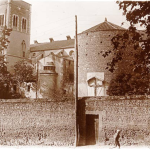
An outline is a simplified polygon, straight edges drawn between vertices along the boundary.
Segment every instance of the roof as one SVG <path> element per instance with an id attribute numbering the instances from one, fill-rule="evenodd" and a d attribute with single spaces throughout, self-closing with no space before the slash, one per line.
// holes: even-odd
<path id="1" fill-rule="evenodd" d="M 53 42 L 41 43 L 31 44 L 30 47 L 30 51 L 40 51 L 51 50 L 55 50 L 67 48 L 74 48 L 74 44 L 75 40 L 74 39 L 70 39 L 68 40 L 54 41 Z"/>
<path id="2" fill-rule="evenodd" d="M 122 27 L 107 21 L 106 17 L 104 22 L 99 24 L 84 31 L 82 33 L 92 32 L 99 31 L 106 31 L 109 30 L 107 31 L 112 30 L 126 30 L 126 29 Z"/>

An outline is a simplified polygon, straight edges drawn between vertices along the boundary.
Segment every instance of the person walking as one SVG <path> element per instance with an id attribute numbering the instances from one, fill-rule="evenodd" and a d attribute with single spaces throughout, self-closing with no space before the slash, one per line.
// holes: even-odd
<path id="1" fill-rule="evenodd" d="M 115 147 L 117 147 L 117 145 L 120 149 L 119 137 L 120 139 L 120 130 L 117 130 L 115 134 L 114 135 Z"/>

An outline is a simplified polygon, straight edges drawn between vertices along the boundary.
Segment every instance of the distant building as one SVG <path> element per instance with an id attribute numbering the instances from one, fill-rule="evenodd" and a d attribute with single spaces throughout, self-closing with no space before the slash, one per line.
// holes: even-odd
<path id="1" fill-rule="evenodd" d="M 29 54 L 30 46 L 30 32 L 31 14 L 31 5 L 21 0 L 1 0 L 0 3 L 0 31 L 6 24 L 7 28 L 12 29 L 12 31 L 8 39 L 9 39 L 10 43 L 8 44 L 8 48 L 2 51 L 2 54 L 5 55 L 6 61 L 8 62 L 7 69 L 8 67 L 8 71 L 13 72 L 13 67 L 17 61 L 24 59 L 27 59 Z M 0 35 L 1 37 L 1 32 Z"/>
<path id="2" fill-rule="evenodd" d="M 58 41 L 54 41 L 51 37 L 50 42 L 46 43 L 38 43 L 36 40 L 35 43 L 31 45 L 30 50 L 30 54 L 29 56 L 31 60 L 32 58 L 32 63 L 35 64 L 35 68 L 37 71 L 37 65 L 38 67 L 38 97 L 41 98 L 55 98 L 63 96 L 71 96 L 73 95 L 74 87 L 74 39 L 71 39 L 70 36 L 67 36 L 67 40 Z"/>
<path id="3" fill-rule="evenodd" d="M 79 34 L 78 35 L 78 49 L 79 53 L 78 62 L 79 60 L 78 77 L 79 87 L 78 91 L 79 97 L 92 96 L 106 96 L 107 94 L 108 85 L 115 74 L 110 73 L 109 71 L 105 69 L 107 67 L 107 63 L 111 60 L 112 56 L 113 55 L 111 55 L 106 58 L 102 57 L 101 51 L 105 52 L 106 51 L 113 48 L 111 44 L 111 39 L 117 34 L 125 31 L 126 29 L 107 21 L 107 19 L 105 19 L 105 21 Z"/>

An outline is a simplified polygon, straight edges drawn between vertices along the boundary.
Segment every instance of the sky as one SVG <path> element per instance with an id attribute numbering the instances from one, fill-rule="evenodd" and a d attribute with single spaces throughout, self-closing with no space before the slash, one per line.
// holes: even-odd
<path id="1" fill-rule="evenodd" d="M 115 1 L 82 1 L 76 0 L 62 1 L 58 1 L 44 0 L 46 1 L 38 0 L 24 0 L 32 5 L 31 18 L 31 45 L 36 40 L 40 43 L 45 42 L 49 42 L 49 38 L 53 38 L 55 41 L 58 40 L 65 40 L 67 35 L 70 35 L 73 39 L 75 35 L 75 15 L 77 15 L 77 21 L 78 33 L 80 33 L 85 30 L 98 24 L 104 22 L 105 18 L 107 18 L 107 21 L 111 22 L 120 26 L 122 22 L 125 22 L 123 26 L 121 26 L 126 28 L 129 27 L 129 23 L 126 20 L 125 16 L 122 15 L 122 10 L 119 10 L 119 8 Z"/>

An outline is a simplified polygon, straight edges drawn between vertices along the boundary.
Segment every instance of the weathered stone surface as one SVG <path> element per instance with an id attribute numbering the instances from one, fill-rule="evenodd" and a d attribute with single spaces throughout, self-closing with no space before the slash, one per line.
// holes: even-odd
<path id="1" fill-rule="evenodd" d="M 86 114 L 100 114 L 99 117 L 102 113 L 102 130 L 100 134 L 104 133 L 102 139 L 103 139 L 102 142 L 106 144 L 110 145 L 114 144 L 114 140 L 113 137 L 116 130 L 119 129 L 121 130 L 121 136 L 120 141 L 121 145 L 140 145 L 144 144 L 149 145 L 150 137 L 150 99 L 145 96 L 141 96 L 135 97 L 137 96 L 127 97 L 118 97 L 114 96 L 116 97 L 85 97 L 80 99 L 79 101 L 79 105 L 83 105 L 82 106 L 82 108 L 79 106 L 79 112 L 80 120 L 82 120 L 80 124 L 81 128 L 80 130 L 83 130 L 86 128 Z M 104 134 L 109 140 L 105 142 L 105 138 Z M 83 139 L 85 140 L 86 139 L 82 138 L 80 143 L 84 143 Z M 82 132 L 82 136 L 84 137 L 85 136 L 83 131 Z M 82 118 L 85 120 L 83 122 Z M 82 123 L 85 122 L 84 124 Z"/>
<path id="2" fill-rule="evenodd" d="M 5 100 L 8 102 L 0 102 L 0 144 L 5 145 L 36 145 L 40 144 L 43 145 L 66 146 L 72 146 L 74 145 L 75 137 L 75 113 L 74 100 L 70 99 L 62 102 L 58 101 L 59 102 L 45 101 L 32 101 L 34 102 L 29 101 L 23 102 L 20 100 L 12 100 L 15 102 L 11 102 L 11 100 Z"/>

